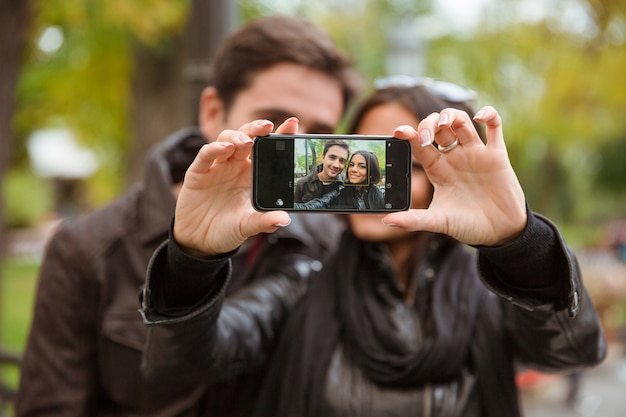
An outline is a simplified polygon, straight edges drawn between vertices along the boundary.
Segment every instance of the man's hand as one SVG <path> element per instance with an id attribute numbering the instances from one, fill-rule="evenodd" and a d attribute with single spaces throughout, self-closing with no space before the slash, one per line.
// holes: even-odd
<path id="1" fill-rule="evenodd" d="M 234 250 L 249 237 L 264 232 L 273 232 L 279 227 L 288 225 L 290 221 L 288 214 L 283 211 L 261 213 L 254 210 L 251 204 L 251 162 L 250 157 L 254 137 L 267 135 L 272 132 L 273 124 L 265 120 L 245 124 L 238 130 L 227 130 L 222 132 L 215 142 L 204 145 L 187 171 L 177 201 L 174 228 L 174 237 L 187 253 L 196 256 L 212 256 Z M 298 120 L 291 117 L 277 129 L 277 133 L 296 133 L 298 129 Z"/>
<path id="2" fill-rule="evenodd" d="M 439 113 L 432 114 L 419 124 L 417 131 L 409 126 L 399 126 L 393 136 L 411 141 L 413 156 L 421 163 L 434 187 L 434 196 L 429 208 L 389 214 L 382 219 L 384 223 L 415 231 L 420 230 L 444 233 L 466 244 L 492 246 L 502 245 L 511 241 L 524 230 L 527 220 L 525 199 L 523 191 L 509 161 L 502 132 L 501 118 L 495 109 L 488 106 L 480 110 L 474 118 L 478 122 L 486 124 L 487 144 L 482 142 L 466 113 L 455 109 L 446 109 Z"/>

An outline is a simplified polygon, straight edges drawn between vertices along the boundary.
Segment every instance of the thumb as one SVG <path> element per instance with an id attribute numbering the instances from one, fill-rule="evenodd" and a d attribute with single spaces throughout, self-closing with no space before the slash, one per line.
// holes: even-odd
<path id="1" fill-rule="evenodd" d="M 283 211 L 269 211 L 271 212 L 257 213 L 249 218 L 242 226 L 242 232 L 244 236 L 252 236 L 261 233 L 271 233 L 275 231 L 280 227 L 285 227 L 290 224 L 291 220 L 287 212 Z"/>
<path id="2" fill-rule="evenodd" d="M 276 133 L 287 134 L 295 134 L 298 132 L 299 126 L 299 120 L 295 117 L 291 117 L 287 119 L 276 129 Z"/>

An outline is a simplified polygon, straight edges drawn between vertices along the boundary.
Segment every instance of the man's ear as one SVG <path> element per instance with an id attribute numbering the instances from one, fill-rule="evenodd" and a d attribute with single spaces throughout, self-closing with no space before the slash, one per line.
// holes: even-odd
<path id="1" fill-rule="evenodd" d="M 216 88 L 211 86 L 204 89 L 201 96 L 200 101 L 198 121 L 200 129 L 205 138 L 210 142 L 215 141 L 222 130 L 223 123 L 225 116 L 223 103 Z"/>

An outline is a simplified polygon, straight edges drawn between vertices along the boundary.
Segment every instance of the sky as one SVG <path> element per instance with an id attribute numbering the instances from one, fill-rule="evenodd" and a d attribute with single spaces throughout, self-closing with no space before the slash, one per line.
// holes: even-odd
<path id="1" fill-rule="evenodd" d="M 483 12 L 483 8 L 491 2 L 491 0 L 436 0 L 433 5 L 437 15 L 440 15 L 448 19 L 456 25 L 460 30 L 468 29 L 477 23 Z"/>
<path id="2" fill-rule="evenodd" d="M 493 0 L 434 0 L 435 17 L 446 20 L 461 31 L 471 29 L 479 22 L 482 15 L 491 16 L 495 19 L 502 20 L 506 22 L 520 21 L 525 22 L 535 22 L 549 16 L 560 28 L 558 29 L 581 34 L 588 33 L 591 29 L 591 22 L 582 2 L 569 0 L 522 0 L 505 2 Z"/>

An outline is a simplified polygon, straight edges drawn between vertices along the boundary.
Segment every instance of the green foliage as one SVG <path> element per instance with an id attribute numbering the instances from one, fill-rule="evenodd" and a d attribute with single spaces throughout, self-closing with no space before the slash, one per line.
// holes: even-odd
<path id="1" fill-rule="evenodd" d="M 605 142 L 600 148 L 599 152 L 602 162 L 596 178 L 595 186 L 605 191 L 622 195 L 626 195 L 626 164 L 623 162 L 626 155 L 626 133 L 623 137 Z"/>
<path id="2" fill-rule="evenodd" d="M 626 130 L 623 115 L 626 110 L 626 83 L 622 80 L 626 69 L 626 50 L 623 37 L 620 42 L 607 42 L 601 31 L 594 37 L 585 32 L 570 31 L 552 17 L 531 23 L 523 22 L 512 22 L 503 27 L 489 21 L 489 14 L 481 30 L 467 39 L 450 36 L 432 39 L 429 47 L 428 74 L 471 86 L 480 93 L 475 108 L 485 104 L 493 104 L 503 116 L 505 133 L 512 163 L 521 179 L 532 207 L 556 219 L 573 222 L 583 221 L 594 213 L 595 190 L 593 179 L 600 168 L 613 165 L 615 161 L 600 155 L 602 145 L 612 137 L 624 137 Z M 612 196 L 624 202 L 623 193 Z M 509 1 L 501 3 L 516 4 L 520 2 Z M 623 14 L 621 26 L 624 31 Z"/>
<path id="3" fill-rule="evenodd" d="M 5 180 L 3 186 L 3 193 L 5 205 L 5 222 L 10 227 L 26 227 L 37 223 L 52 209 L 53 195 L 53 191 L 49 182 L 36 176 L 28 170 L 13 170 L 5 176 Z"/>
<path id="4" fill-rule="evenodd" d="M 0 282 L 0 341 L 2 348 L 8 352 L 19 355 L 23 352 L 26 344 L 32 316 L 39 263 L 16 259 L 7 259 L 0 266 L 0 274 L 3 278 Z M 0 377 L 12 387 L 17 388 L 19 377 L 19 369 L 15 366 L 5 365 L 0 370 Z"/>
<path id="5" fill-rule="evenodd" d="M 18 106 L 14 122 L 14 128 L 18 140 L 12 166 L 26 167 L 25 141 L 33 131 L 51 127 L 66 127 L 75 132 L 79 142 L 93 149 L 99 158 L 101 169 L 98 180 L 91 181 L 88 199 L 96 205 L 101 205 L 119 193 L 126 150 L 130 142 L 131 81 L 133 74 L 131 54 L 133 44 L 139 42 L 149 46 L 158 52 L 171 46 L 172 36 L 180 33 L 185 23 L 189 1 L 144 0 L 131 2 L 110 2 L 102 0 L 84 0 L 62 1 L 36 1 L 36 18 L 25 66 L 18 85 Z M 45 52 L 36 46 L 43 33 L 50 28 L 55 28 L 64 40 L 57 51 Z"/>
<path id="6" fill-rule="evenodd" d="M 0 290 L 0 339 L 4 347 L 15 352 L 22 352 L 25 346 L 32 316 L 32 308 L 34 304 L 35 291 L 40 263 L 32 261 L 10 258 L 5 260 L 1 268 L 2 278 L 2 286 Z"/>

